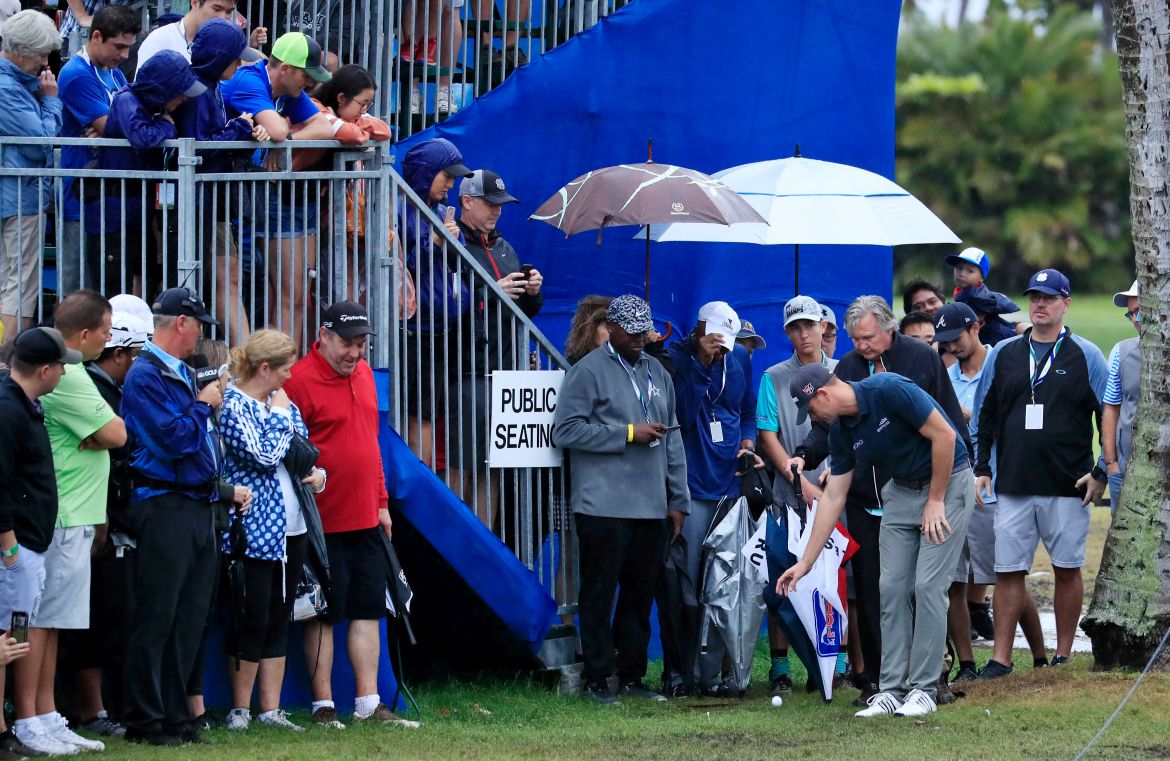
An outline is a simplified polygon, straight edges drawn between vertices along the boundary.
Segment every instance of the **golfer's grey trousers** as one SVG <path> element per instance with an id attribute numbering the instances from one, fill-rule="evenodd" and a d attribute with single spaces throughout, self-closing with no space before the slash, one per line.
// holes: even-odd
<path id="1" fill-rule="evenodd" d="M 921 532 L 921 522 L 930 487 L 910 489 L 891 480 L 882 490 L 884 512 L 880 529 L 880 577 L 882 656 L 879 688 L 902 699 L 912 689 L 920 689 L 934 698 L 936 685 L 942 671 L 947 629 L 948 592 L 975 504 L 974 478 L 970 467 L 952 474 L 948 483 L 945 500 L 945 515 L 952 532 L 941 545 L 928 542 Z"/>

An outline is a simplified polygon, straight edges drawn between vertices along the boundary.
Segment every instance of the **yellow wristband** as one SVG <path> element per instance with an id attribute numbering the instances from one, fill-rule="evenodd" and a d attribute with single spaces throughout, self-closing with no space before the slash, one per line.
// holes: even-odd
<path id="1" fill-rule="evenodd" d="M 634 424 L 629 424 L 628 426 L 627 443 L 632 443 L 634 440 L 634 428 L 635 428 Z"/>

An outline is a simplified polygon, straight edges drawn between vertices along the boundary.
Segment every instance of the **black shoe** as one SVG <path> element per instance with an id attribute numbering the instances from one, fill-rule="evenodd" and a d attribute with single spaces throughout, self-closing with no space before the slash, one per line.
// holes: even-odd
<path id="1" fill-rule="evenodd" d="M 179 738 L 183 744 L 209 744 L 207 740 L 202 737 L 199 729 L 191 728 L 183 731 L 179 736 Z"/>
<path id="2" fill-rule="evenodd" d="M 864 686 L 861 690 L 861 694 L 853 702 L 854 707 L 864 708 L 869 706 L 869 700 L 880 692 L 876 684 L 870 683 Z"/>
<path id="3" fill-rule="evenodd" d="M 1046 657 L 1039 658 L 1033 658 L 1033 666 L 1034 670 L 1046 668 L 1055 663 L 1055 657 L 1054 659 L 1054 663 L 1051 665 Z"/>
<path id="4" fill-rule="evenodd" d="M 224 728 L 226 724 L 225 718 L 214 713 L 209 710 L 192 720 L 197 729 L 204 731 L 210 731 L 216 729 Z"/>
<path id="5" fill-rule="evenodd" d="M 994 625 L 990 610 L 990 605 L 987 603 L 974 603 L 968 602 L 968 607 L 972 631 L 977 633 L 980 638 L 990 641 L 994 641 Z"/>
<path id="6" fill-rule="evenodd" d="M 143 731 L 133 727 L 129 727 L 124 738 L 129 742 L 144 744 L 161 747 L 176 747 L 182 745 L 182 741 L 179 737 L 161 732 L 151 732 Z"/>
<path id="7" fill-rule="evenodd" d="M 619 687 L 618 694 L 624 697 L 639 698 L 659 702 L 665 702 L 667 698 L 649 688 L 640 682 L 627 682 Z"/>
<path id="8" fill-rule="evenodd" d="M 13 759 L 22 758 L 43 757 L 48 755 L 47 753 L 30 748 L 22 743 L 10 729 L 0 734 L 0 753 L 7 754 Z"/>
<path id="9" fill-rule="evenodd" d="M 1069 659 L 1067 656 L 1061 656 L 1057 655 L 1052 658 L 1050 664 L 1053 668 L 1054 667 L 1067 663 Z"/>
<path id="10" fill-rule="evenodd" d="M 975 681 L 979 678 L 979 673 L 974 667 L 966 666 L 961 666 L 952 683 L 956 684 Z"/>
<path id="11" fill-rule="evenodd" d="M 683 699 L 692 697 L 692 690 L 685 684 L 681 682 L 670 686 L 664 686 L 663 692 L 669 699 Z"/>
<path id="12" fill-rule="evenodd" d="M 985 666 L 978 672 L 978 679 L 981 681 L 991 680 L 1007 676 L 1013 673 L 1013 667 L 1009 665 L 1005 665 L 993 660 L 989 660 Z"/>
<path id="13" fill-rule="evenodd" d="M 701 689 L 701 694 L 705 697 L 721 699 L 742 699 L 743 693 L 733 681 L 725 681 L 711 687 Z"/>
<path id="14" fill-rule="evenodd" d="M 620 705 L 620 702 L 605 682 L 588 683 L 583 690 L 582 695 L 601 705 Z"/>
<path id="15" fill-rule="evenodd" d="M 770 692 L 770 696 L 781 696 L 793 691 L 793 684 L 789 674 L 781 674 L 771 680 L 769 686 Z"/>

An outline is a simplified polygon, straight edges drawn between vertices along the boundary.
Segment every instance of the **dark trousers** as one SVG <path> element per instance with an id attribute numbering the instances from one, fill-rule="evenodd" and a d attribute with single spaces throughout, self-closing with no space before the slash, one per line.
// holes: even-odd
<path id="1" fill-rule="evenodd" d="M 100 578 L 101 600 L 95 604 L 103 608 L 101 641 L 104 649 L 102 666 L 103 698 L 106 709 L 111 716 L 120 722 L 124 714 L 124 694 L 125 690 L 123 665 L 126 661 L 127 645 L 133 616 L 134 596 L 134 576 L 136 567 L 137 551 L 131 547 L 116 548 L 110 541 L 99 559 L 94 561 L 94 583 Z M 91 612 L 96 609 L 91 602 Z"/>
<path id="2" fill-rule="evenodd" d="M 668 530 L 666 520 L 648 520 L 599 517 L 576 514 L 579 547 L 580 585 L 578 600 L 586 684 L 604 681 L 616 670 L 621 684 L 643 680 L 647 665 L 647 649 L 650 637 L 650 611 L 664 560 Z M 617 596 L 616 611 L 614 604 L 615 592 Z"/>
<path id="3" fill-rule="evenodd" d="M 134 504 L 130 507 L 136 514 L 138 540 L 135 607 L 125 663 L 125 722 L 128 727 L 144 733 L 164 732 L 177 733 L 189 727 L 191 718 L 187 704 L 187 686 L 192 675 L 211 604 L 218 555 L 213 531 L 212 504 L 175 494 L 165 494 Z"/>
<path id="4" fill-rule="evenodd" d="M 849 532 L 861 547 L 851 558 L 861 647 L 865 665 L 867 683 L 878 684 L 881 668 L 881 646 L 880 563 L 879 542 L 881 519 L 870 514 L 861 506 L 847 502 L 846 511 Z"/>

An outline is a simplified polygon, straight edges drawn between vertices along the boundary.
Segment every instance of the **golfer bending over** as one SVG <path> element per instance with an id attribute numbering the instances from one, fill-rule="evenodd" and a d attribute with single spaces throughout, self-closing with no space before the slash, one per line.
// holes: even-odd
<path id="1" fill-rule="evenodd" d="M 943 661 L 947 626 L 948 590 L 975 503 L 974 483 L 965 446 L 939 405 L 913 382 L 894 373 L 881 373 L 857 382 L 842 382 L 819 363 L 802 366 L 790 381 L 790 392 L 798 409 L 798 423 L 810 414 L 815 421 L 830 425 L 831 476 L 824 491 L 805 555 L 777 580 L 777 594 L 788 594 L 800 578 L 807 574 L 842 512 L 855 465 L 871 465 L 893 475 L 879 493 L 883 514 L 879 531 L 882 650 L 879 690 L 855 716 L 868 717 L 884 715 L 921 716 L 936 711 L 935 688 Z"/>

